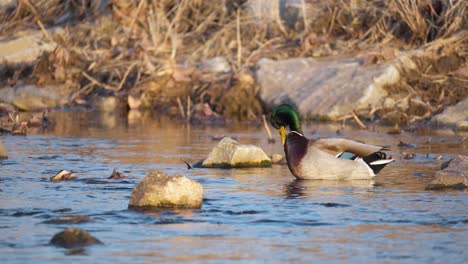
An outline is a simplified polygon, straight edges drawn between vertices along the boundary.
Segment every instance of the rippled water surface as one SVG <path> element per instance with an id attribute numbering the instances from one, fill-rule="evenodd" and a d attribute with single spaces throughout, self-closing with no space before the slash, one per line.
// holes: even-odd
<path id="1" fill-rule="evenodd" d="M 259 145 L 269 154 L 282 152 L 281 144 L 268 144 L 262 126 L 249 125 L 217 127 L 185 125 L 167 121 L 145 119 L 130 123 L 123 119 L 109 117 L 103 118 L 90 113 L 54 113 L 57 123 L 46 131 L 34 131 L 25 137 L 0 136 L 9 154 L 9 159 L 0 162 L 0 263 L 33 263 L 74 262 L 105 263 L 209 262 L 324 263 L 466 263 L 468 259 L 468 194 L 463 191 L 424 191 L 425 187 L 442 162 L 457 154 L 467 154 L 466 144 L 461 141 L 464 135 L 458 135 L 450 130 L 425 131 L 392 135 L 385 134 L 385 128 L 365 131 L 329 125 L 310 125 L 304 128 L 307 136 L 337 137 L 336 129 L 341 129 L 338 136 L 383 145 L 392 145 L 391 155 L 397 160 L 386 168 L 372 181 L 296 181 L 285 166 L 274 165 L 270 168 L 242 169 L 187 169 L 183 161 L 195 162 L 205 157 L 217 142 L 211 137 L 225 135 L 234 137 L 242 142 Z M 161 169 L 168 173 L 178 173 L 199 181 L 205 189 L 203 208 L 198 210 L 173 210 L 133 211 L 127 209 L 130 192 L 150 169 Z M 70 226 L 86 229 L 104 243 L 81 251 L 72 251 L 48 245 L 49 241 L 54 234 Z M 76 225 L 47 224 L 43 221 L 71 214 L 82 214 L 93 218 L 92 222 Z M 78 179 L 66 182 L 50 182 L 49 178 L 62 168 L 78 172 Z M 106 180 L 114 168 L 134 177 L 129 179 Z M 403 149 L 396 148 L 400 140 L 414 144 L 415 148 Z M 414 159 L 404 161 L 402 152 L 417 153 Z"/>

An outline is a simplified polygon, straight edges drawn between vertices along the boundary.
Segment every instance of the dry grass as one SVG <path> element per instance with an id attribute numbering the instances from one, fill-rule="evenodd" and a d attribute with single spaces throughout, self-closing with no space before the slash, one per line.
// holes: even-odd
<path id="1" fill-rule="evenodd" d="M 131 92 L 156 104 L 166 104 L 177 108 L 179 104 L 186 105 L 189 97 L 193 104 L 209 103 L 218 113 L 241 119 L 252 118 L 260 114 L 262 109 L 254 91 L 254 84 L 246 85 L 241 79 L 259 59 L 265 57 L 277 59 L 302 56 L 354 55 L 384 47 L 399 49 L 409 49 L 450 37 L 468 26 L 467 1 L 447 0 L 333 0 L 327 1 L 303 0 L 295 12 L 280 16 L 278 6 L 265 16 L 270 18 L 262 22 L 249 11 L 243 0 L 212 1 L 194 0 L 111 0 L 112 15 L 100 15 L 98 9 L 101 4 L 100 0 L 18 0 L 16 7 L 0 10 L 0 39 L 8 37 L 11 32 L 36 27 L 42 23 L 46 28 L 59 24 L 66 24 L 65 32 L 53 34 L 52 39 L 58 45 L 55 51 L 42 57 L 35 66 L 28 82 L 45 83 L 68 83 L 67 88 L 73 90 L 70 101 L 85 99 L 95 92 L 104 91 L 121 97 Z M 196 67 L 199 62 L 217 56 L 224 56 L 233 70 L 230 76 L 212 74 L 208 77 Z M 244 104 L 230 99 L 235 98 L 236 92 L 250 98 Z M 183 75 L 186 81 L 178 81 L 176 76 Z M 184 98 L 184 102 L 177 103 L 177 98 Z"/>

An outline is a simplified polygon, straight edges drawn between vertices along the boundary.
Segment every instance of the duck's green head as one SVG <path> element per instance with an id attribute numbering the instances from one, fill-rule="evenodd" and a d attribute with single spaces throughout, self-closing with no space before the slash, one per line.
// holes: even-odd
<path id="1" fill-rule="evenodd" d="M 281 137 L 282 144 L 284 145 L 286 140 L 286 127 L 289 127 L 290 131 L 294 131 L 298 132 L 302 134 L 301 126 L 297 112 L 288 104 L 282 104 L 274 109 L 271 117 L 270 121 L 273 127 L 277 129 Z"/>

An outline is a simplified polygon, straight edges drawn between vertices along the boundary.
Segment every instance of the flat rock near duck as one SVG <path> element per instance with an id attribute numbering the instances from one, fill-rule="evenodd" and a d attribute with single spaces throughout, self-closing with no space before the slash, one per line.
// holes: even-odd
<path id="1" fill-rule="evenodd" d="M 0 159 L 7 159 L 8 157 L 7 152 L 2 143 L 2 141 L 0 141 Z"/>
<path id="2" fill-rule="evenodd" d="M 195 181 L 180 175 L 169 175 L 159 171 L 152 171 L 141 181 L 140 181 L 132 191 L 128 207 L 131 208 L 201 208 L 203 197 L 203 189 L 202 185 Z"/>
<path id="3" fill-rule="evenodd" d="M 54 235 L 52 239 L 50 240 L 50 244 L 66 248 L 77 248 L 91 245 L 96 244 L 101 244 L 103 243 L 91 235 L 85 230 L 77 228 L 66 228 L 66 229 Z"/>
<path id="4" fill-rule="evenodd" d="M 300 115 L 305 118 L 336 119 L 343 115 L 349 114 L 351 110 L 360 106 L 375 105 L 388 94 L 383 88 L 384 85 L 396 83 L 401 78 L 398 69 L 390 64 L 363 66 L 361 59 L 329 59 L 296 58 L 277 61 L 262 58 L 257 64 L 257 73 L 256 77 L 259 84 L 259 97 L 270 109 L 282 103 L 288 103 L 296 106 Z"/>
<path id="5" fill-rule="evenodd" d="M 457 157 L 451 160 L 447 163 L 443 163 L 442 169 L 435 174 L 436 178 L 426 187 L 426 190 L 456 189 L 464 189 L 468 187 L 468 156 L 458 155 Z"/>
<path id="6" fill-rule="evenodd" d="M 68 95 L 67 91 L 63 87 L 57 86 L 51 86 L 39 87 L 32 85 L 25 85 L 27 86 L 7 87 L 0 88 L 0 102 L 8 103 L 13 105 L 23 111 L 40 110 L 40 109 L 51 108 L 61 105 L 65 103 L 64 99 Z"/>
<path id="7" fill-rule="evenodd" d="M 432 121 L 440 125 L 450 126 L 454 126 L 461 130 L 468 131 L 468 127 L 465 125 L 468 120 L 468 98 L 467 98 L 453 106 L 448 107 L 441 113 L 433 117 Z"/>
<path id="8" fill-rule="evenodd" d="M 208 168 L 221 168 L 244 167 L 248 167 L 271 166 L 271 160 L 260 147 L 252 145 L 244 145 L 233 139 L 229 137 L 226 137 L 221 140 L 209 154 L 207 158 L 202 163 L 201 167 Z"/>

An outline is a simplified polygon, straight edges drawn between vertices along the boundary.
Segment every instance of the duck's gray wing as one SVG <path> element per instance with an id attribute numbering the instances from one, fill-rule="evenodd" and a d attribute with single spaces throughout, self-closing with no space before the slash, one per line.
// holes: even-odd
<path id="1" fill-rule="evenodd" d="M 314 141 L 310 141 L 310 145 L 334 155 L 344 152 L 348 152 L 353 153 L 359 156 L 364 157 L 381 150 L 387 149 L 384 147 L 371 145 L 358 142 L 351 140 L 339 138 L 325 138 L 323 139 L 318 139 Z"/>

